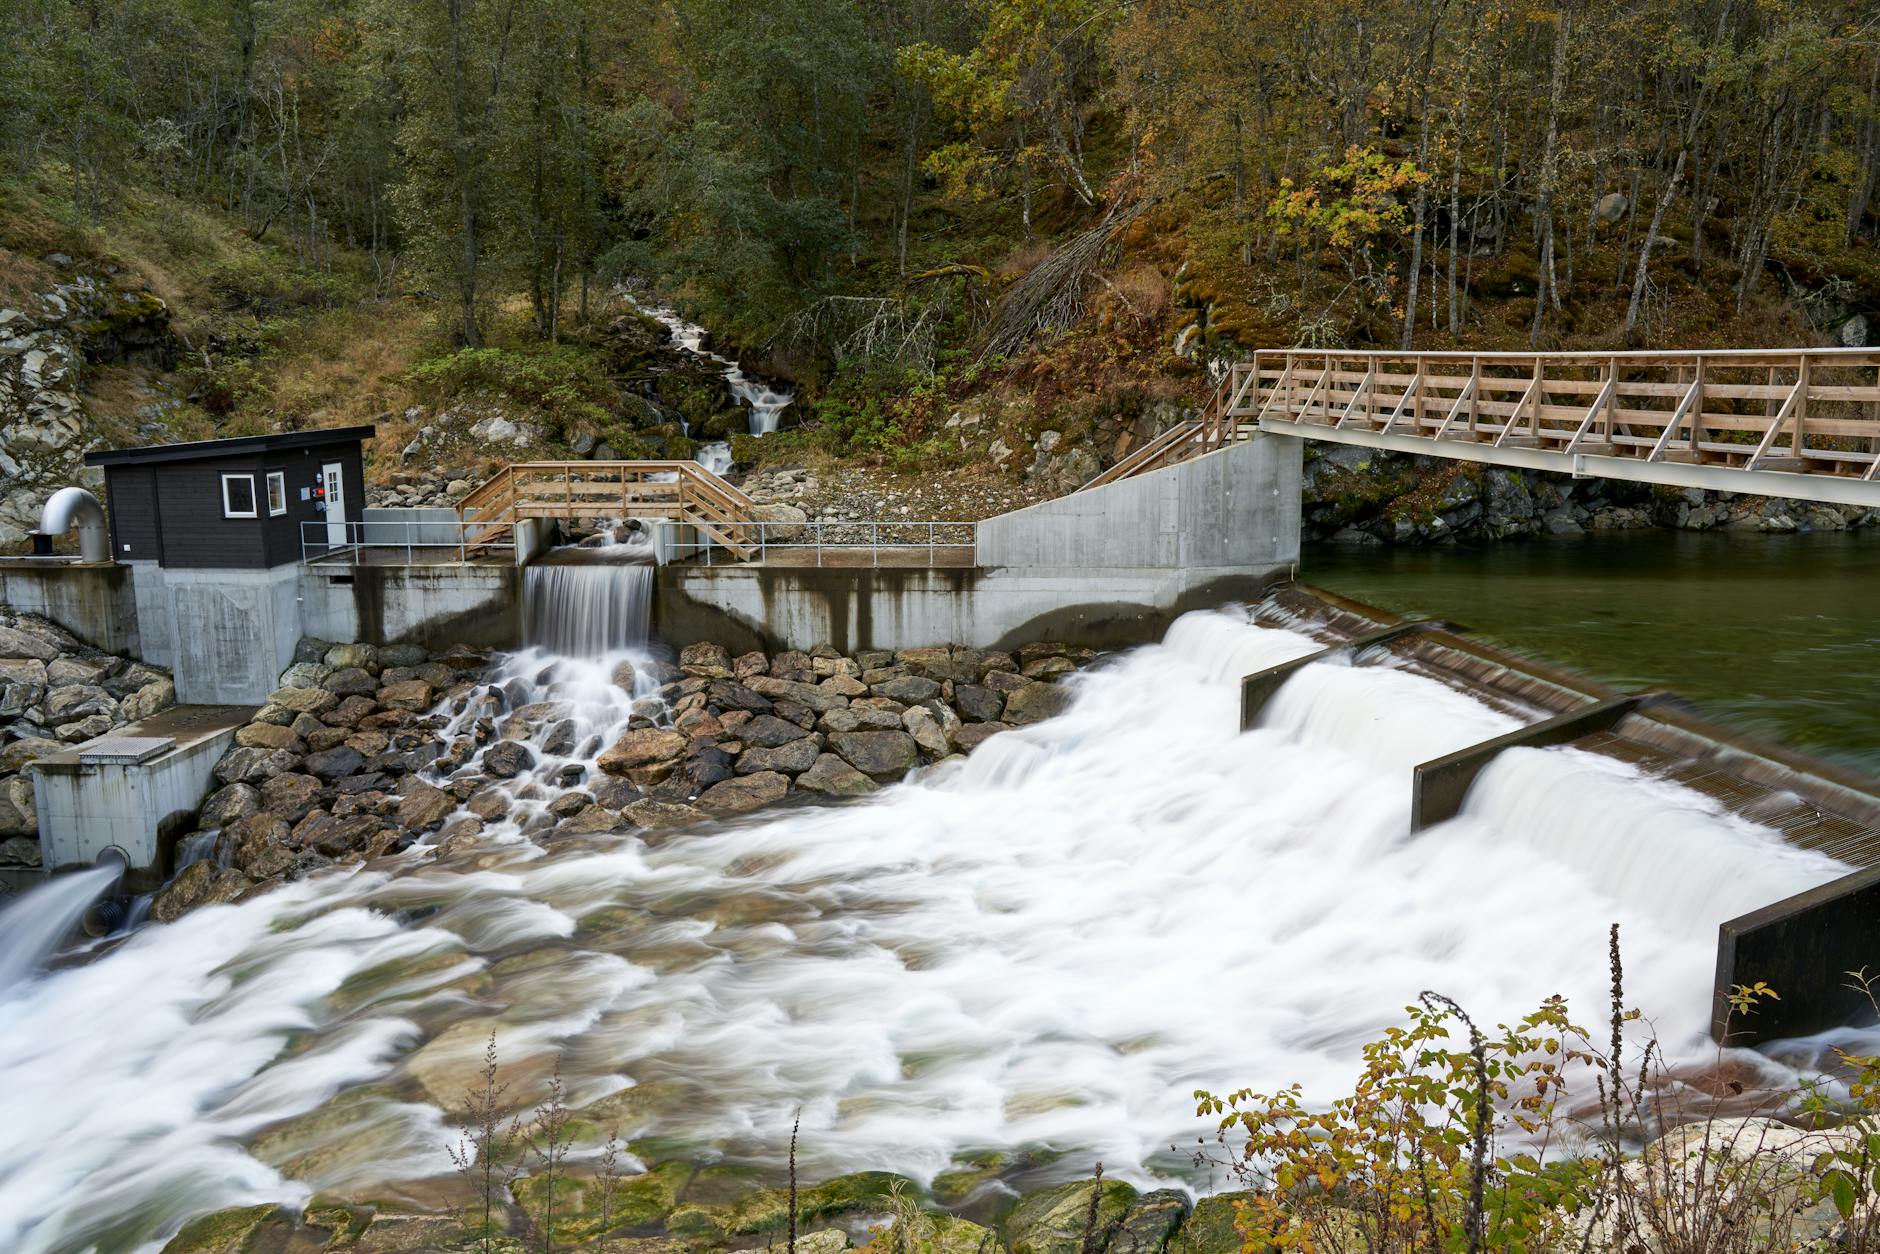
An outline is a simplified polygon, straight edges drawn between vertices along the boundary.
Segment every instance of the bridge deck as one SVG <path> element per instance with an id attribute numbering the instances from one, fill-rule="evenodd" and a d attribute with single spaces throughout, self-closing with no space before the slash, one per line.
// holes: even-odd
<path id="1" fill-rule="evenodd" d="M 1263 431 L 1410 453 L 1562 473 L 1880 508 L 1880 351 L 1868 349 L 1791 349 L 1785 350 L 1589 353 L 1450 353 L 1311 351 L 1262 352 L 1230 369 L 1203 417 L 1166 432 L 1090 482 L 1093 487 L 1185 459 Z"/>

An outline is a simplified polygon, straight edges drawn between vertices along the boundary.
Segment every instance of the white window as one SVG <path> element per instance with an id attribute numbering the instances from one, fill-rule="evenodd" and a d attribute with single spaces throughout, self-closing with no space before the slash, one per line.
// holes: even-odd
<path id="1" fill-rule="evenodd" d="M 225 518 L 257 518 L 258 514 L 254 476 L 250 474 L 222 474 L 221 479 Z"/>
<path id="2" fill-rule="evenodd" d="M 270 516 L 280 516 L 287 512 L 288 504 L 283 472 L 269 472 L 266 477 L 268 507 Z"/>

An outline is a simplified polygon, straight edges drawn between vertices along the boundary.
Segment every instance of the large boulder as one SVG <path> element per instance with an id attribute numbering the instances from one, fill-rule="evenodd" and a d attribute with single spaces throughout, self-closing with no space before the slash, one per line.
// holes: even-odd
<path id="1" fill-rule="evenodd" d="M 198 825 L 206 829 L 220 829 L 261 809 L 261 799 L 258 790 L 250 784 L 236 781 L 214 792 L 203 805 L 198 816 Z"/>
<path id="2" fill-rule="evenodd" d="M 486 773 L 497 778 L 512 778 L 532 768 L 536 761 L 534 752 L 526 745 L 514 740 L 502 740 L 490 746 L 483 755 L 482 766 Z"/>
<path id="3" fill-rule="evenodd" d="M 456 801 L 450 794 L 412 776 L 406 780 L 396 813 L 398 823 L 409 831 L 416 832 L 426 831 L 436 826 L 456 808 Z"/>
<path id="4" fill-rule="evenodd" d="M 735 675 L 731 656 L 724 646 L 709 642 L 701 642 L 684 647 L 681 653 L 679 667 L 686 675 L 703 678 L 732 679 Z"/>
<path id="5" fill-rule="evenodd" d="M 789 780 L 785 775 L 775 772 L 759 772 L 723 781 L 706 790 L 696 801 L 697 808 L 711 814 L 724 815 L 752 811 L 780 800 L 788 794 Z"/>
<path id="6" fill-rule="evenodd" d="M 918 745 L 913 737 L 904 731 L 868 730 L 834 734 L 830 739 L 831 747 L 845 760 L 861 772 L 877 779 L 897 779 L 920 761 Z"/>
<path id="7" fill-rule="evenodd" d="M 635 769 L 675 761 L 686 751 L 687 737 L 677 732 L 663 729 L 645 728 L 628 732 L 596 760 L 599 769 L 609 774 L 624 775 Z"/>
<path id="8" fill-rule="evenodd" d="M 796 782 L 800 789 L 835 796 L 850 796 L 874 792 L 878 786 L 870 777 L 857 770 L 834 753 L 823 753 L 816 760 L 812 767 L 799 776 Z"/>
<path id="9" fill-rule="evenodd" d="M 350 745 L 342 744 L 324 751 L 308 755 L 304 763 L 304 771 L 323 780 L 333 781 L 359 772 L 365 764 L 364 755 Z"/>
<path id="10" fill-rule="evenodd" d="M 419 678 L 412 678 L 384 685 L 377 693 L 378 704 L 389 709 L 401 709 L 416 713 L 428 710 L 433 703 L 433 689 L 431 683 Z"/>
<path id="11" fill-rule="evenodd" d="M 225 784 L 240 782 L 252 784 L 262 784 L 282 774 L 296 770 L 300 762 L 299 757 L 285 749 L 272 749 L 257 747 L 238 747 L 228 752 L 214 769 L 214 776 Z"/>
<path id="12" fill-rule="evenodd" d="M 282 817 L 287 822 L 299 821 L 318 801 L 323 789 L 321 781 L 309 774 L 290 772 L 273 777 L 259 787 L 260 810 Z"/>
<path id="13" fill-rule="evenodd" d="M 1089 1254 L 1085 1246 L 1086 1231 L 1092 1227 L 1092 1198 L 1096 1197 L 1094 1228 L 1099 1240 L 1119 1223 L 1136 1197 L 1136 1190 L 1125 1182 L 1081 1180 L 1022 1196 L 1005 1224 L 1012 1254 Z"/>
<path id="14" fill-rule="evenodd" d="M 38 635 L 0 624 L 0 658 L 17 659 L 33 659 L 43 662 L 49 662 L 56 658 L 61 651 L 59 645 Z"/>
<path id="15" fill-rule="evenodd" d="M 1003 721 L 1021 726 L 1042 721 L 1063 712 L 1072 703 L 1069 689 L 1053 684 L 1040 682 L 1033 682 L 1006 697 Z"/>

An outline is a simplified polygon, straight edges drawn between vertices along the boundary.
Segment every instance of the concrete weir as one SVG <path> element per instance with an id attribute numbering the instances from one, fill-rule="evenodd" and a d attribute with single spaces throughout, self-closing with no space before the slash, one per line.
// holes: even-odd
<path id="1" fill-rule="evenodd" d="M 1156 639 L 1171 620 L 1190 609 L 1252 598 L 1295 572 L 1299 555 L 1300 443 L 1289 438 L 1261 436 L 1175 466 L 989 519 L 979 523 L 972 567 L 869 568 L 675 564 L 660 568 L 654 602 L 654 632 L 667 641 L 711 639 L 739 648 L 803 648 L 826 642 L 841 650 L 909 648 L 952 642 L 994 648 L 1047 637 L 1098 648 Z"/>
<path id="2" fill-rule="evenodd" d="M 1242 728 L 1257 727 L 1267 702 L 1294 673 L 1315 662 L 1347 658 L 1355 665 L 1388 650 L 1391 663 L 1469 691 L 1526 723 L 1515 730 L 1416 766 L 1408 780 L 1412 834 L 1459 815 L 1472 783 L 1497 755 L 1511 748 L 1565 745 L 1612 757 L 1700 792 L 1746 818 L 1771 828 L 1790 844 L 1835 858 L 1857 869 L 1835 881 L 1720 924 L 1713 995 L 1713 1036 L 1739 1046 L 1837 1028 L 1872 1010 L 1863 993 L 1850 986 L 1850 972 L 1880 970 L 1880 786 L 1820 761 L 1710 725 L 1670 693 L 1618 693 L 1590 680 L 1472 639 L 1454 625 L 1403 619 L 1296 584 L 1271 594 L 1257 611 L 1274 623 L 1328 638 L 1327 649 L 1244 677 Z M 1760 982 L 1778 991 L 1780 1000 L 1766 1002 L 1748 1019 L 1730 1015 L 1731 989 Z"/>

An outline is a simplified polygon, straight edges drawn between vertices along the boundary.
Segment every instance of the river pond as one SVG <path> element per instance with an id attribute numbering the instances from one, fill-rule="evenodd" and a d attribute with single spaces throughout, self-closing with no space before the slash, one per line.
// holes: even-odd
<path id="1" fill-rule="evenodd" d="M 1720 721 L 1875 775 L 1880 768 L 1880 532 L 1792 535 L 1650 531 L 1465 547 L 1407 548 L 1329 544 L 1307 547 L 1301 573 L 1305 582 L 1388 610 L 1446 618 L 1520 651 L 1574 668 L 1620 687 L 1665 687 L 1684 695 Z"/>

